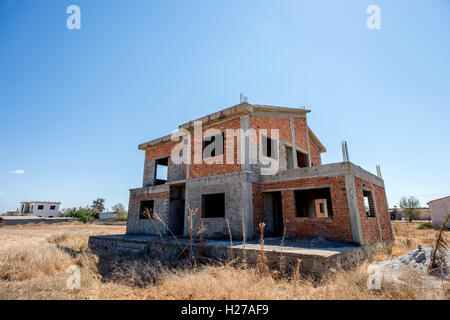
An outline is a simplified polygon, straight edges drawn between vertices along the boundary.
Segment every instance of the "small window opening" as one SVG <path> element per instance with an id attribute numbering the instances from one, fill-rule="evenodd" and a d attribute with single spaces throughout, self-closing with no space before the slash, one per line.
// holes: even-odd
<path id="1" fill-rule="evenodd" d="M 277 155 L 275 151 L 276 151 L 277 146 L 276 141 L 272 139 L 267 136 L 262 136 L 262 152 L 264 156 L 269 157 L 275 159 L 277 159 L 276 156 Z"/>
<path id="2" fill-rule="evenodd" d="M 140 210 L 139 219 L 152 219 L 153 217 L 154 204 L 154 200 L 144 200 L 146 201 L 141 201 L 140 206 Z"/>
<path id="3" fill-rule="evenodd" d="M 366 216 L 369 217 L 375 217 L 375 212 L 373 199 L 372 192 L 367 190 L 363 190 L 364 201 Z"/>
<path id="4" fill-rule="evenodd" d="M 308 167 L 308 159 L 307 154 L 305 154 L 297 150 L 296 155 L 297 153 L 297 163 L 298 167 L 302 168 L 304 167 Z"/>
<path id="5" fill-rule="evenodd" d="M 202 195 L 202 218 L 225 218 L 225 193 L 220 193 L 218 194 L 210 194 Z"/>
<path id="6" fill-rule="evenodd" d="M 168 179 L 168 167 L 169 159 L 167 156 L 166 158 L 158 159 L 155 162 L 155 167 L 156 172 L 155 175 L 156 179 L 155 184 L 157 185 L 166 183 Z"/>
<path id="7" fill-rule="evenodd" d="M 324 218 L 328 217 L 327 199 L 317 199 L 315 200 L 316 210 L 316 217 L 319 218 Z"/>
<path id="8" fill-rule="evenodd" d="M 298 190 L 294 191 L 295 198 L 296 212 L 296 217 L 321 218 L 328 218 L 333 216 L 330 188 L 318 188 L 320 189 Z"/>
<path id="9" fill-rule="evenodd" d="M 44 205 L 38 205 L 38 209 L 37 207 L 38 210 L 43 210 L 44 209 Z"/>
<path id="10" fill-rule="evenodd" d="M 56 208 L 56 206 L 55 205 L 51 205 L 50 208 L 50 210 L 55 210 Z"/>

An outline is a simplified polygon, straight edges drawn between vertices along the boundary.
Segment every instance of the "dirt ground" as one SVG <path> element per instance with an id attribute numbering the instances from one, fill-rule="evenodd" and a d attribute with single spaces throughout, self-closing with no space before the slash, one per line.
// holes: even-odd
<path id="1" fill-rule="evenodd" d="M 416 274 L 407 274 L 403 283 L 384 283 L 381 290 L 370 290 L 367 286 L 368 275 L 366 271 L 368 262 L 355 269 L 348 271 L 338 271 L 325 277 L 320 282 L 298 275 L 290 278 L 282 277 L 279 272 L 270 272 L 228 264 L 216 265 L 193 265 L 172 269 L 153 262 L 145 261 L 112 261 L 102 266 L 99 258 L 87 250 L 87 242 L 90 235 L 125 233 L 125 226 L 85 224 L 78 223 L 48 224 L 0 227 L 0 299 L 450 299 L 450 289 L 448 281 L 443 281 L 439 289 L 427 287 L 426 281 Z M 421 244 L 425 247 L 432 247 L 437 233 L 435 230 L 417 230 L 418 223 L 404 223 L 394 222 L 395 243 L 390 252 L 381 252 L 371 261 L 381 261 L 407 253 Z M 69 267 L 79 265 L 81 274 L 81 285 L 79 289 L 70 289 L 67 285 Z"/>

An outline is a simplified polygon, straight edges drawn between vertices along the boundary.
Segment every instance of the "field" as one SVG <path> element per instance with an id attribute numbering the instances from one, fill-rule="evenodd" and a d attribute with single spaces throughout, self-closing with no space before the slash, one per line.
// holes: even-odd
<path id="1" fill-rule="evenodd" d="M 303 277 L 299 274 L 289 277 L 281 277 L 279 272 L 270 272 L 236 266 L 230 264 L 185 266 L 172 269 L 157 263 L 136 262 L 119 260 L 115 261 L 102 261 L 87 249 L 88 235 L 101 234 L 116 234 L 125 232 L 125 226 L 115 226 L 75 223 L 53 225 L 33 225 L 0 227 L 0 299 L 448 299 L 450 295 L 450 287 L 448 282 L 441 281 L 438 288 L 430 286 L 425 278 L 415 273 L 406 274 L 401 283 L 384 282 L 380 290 L 369 290 L 366 285 L 368 276 L 367 271 L 368 262 L 355 269 L 348 271 L 338 271 L 330 274 L 319 281 Z M 416 248 L 419 243 L 428 248 L 433 245 L 437 230 L 417 230 L 418 223 L 403 223 L 397 222 L 393 224 L 396 238 L 394 245 L 389 252 L 381 252 L 372 259 L 378 261 L 389 259 L 394 255 L 402 255 Z M 67 280 L 72 274 L 66 271 L 73 265 L 79 266 L 81 271 L 81 285 L 79 289 L 68 289 Z"/>

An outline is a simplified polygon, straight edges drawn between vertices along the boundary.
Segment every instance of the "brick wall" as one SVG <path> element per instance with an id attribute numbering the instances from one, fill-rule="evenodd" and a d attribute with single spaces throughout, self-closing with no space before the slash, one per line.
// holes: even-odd
<path id="1" fill-rule="evenodd" d="M 387 201 L 385 195 L 384 189 L 367 181 L 357 177 L 354 177 L 355 182 L 357 198 L 364 244 L 373 243 L 381 240 L 379 224 L 381 228 L 381 233 L 383 240 L 392 239 L 392 233 Z M 375 205 L 375 217 L 367 217 L 364 201 L 363 190 L 369 190 L 373 191 L 372 194 Z"/>
<path id="2" fill-rule="evenodd" d="M 155 170 L 156 166 L 155 163 L 155 159 L 157 159 L 171 156 L 171 152 L 174 147 L 179 142 L 170 142 L 150 149 L 145 151 L 145 159 L 143 179 L 143 186 L 155 185 L 154 184 L 156 178 L 155 175 Z M 168 179 L 170 179 L 171 175 L 173 176 L 171 171 L 172 163 L 169 162 L 167 173 Z M 181 168 L 174 167 L 173 173 L 176 174 Z M 179 176 L 186 175 L 180 172 Z M 182 170 L 186 170 L 185 169 L 184 165 Z"/>
<path id="3" fill-rule="evenodd" d="M 168 199 L 169 197 L 169 193 L 167 192 L 159 192 L 161 193 L 144 194 L 140 195 L 136 195 L 136 199 L 140 201 L 147 200 L 151 200 L 157 198 L 163 198 Z"/>
<path id="4" fill-rule="evenodd" d="M 287 188 L 302 188 L 306 187 L 330 185 L 333 214 L 333 218 L 312 218 L 296 217 L 295 208 L 294 190 L 284 190 L 281 192 L 282 196 L 282 203 L 283 219 L 287 229 L 287 235 L 300 238 L 311 238 L 321 236 L 331 240 L 346 242 L 352 242 L 352 237 L 344 177 L 340 176 L 338 177 L 326 177 L 296 180 L 282 182 L 263 184 L 263 190 Z"/>
<path id="5" fill-rule="evenodd" d="M 152 148 L 153 149 L 146 150 L 146 161 L 149 161 L 153 159 L 164 158 L 162 157 L 170 156 L 173 148 L 175 148 L 173 147 L 179 143 L 180 142 L 171 142 Z"/>
<path id="6" fill-rule="evenodd" d="M 226 135 L 224 137 L 224 156 L 217 156 L 216 158 L 222 157 L 222 164 L 207 164 L 202 161 L 202 164 L 194 164 L 194 139 L 192 134 L 191 145 L 191 163 L 189 171 L 189 177 L 194 178 L 240 171 L 241 167 L 238 161 L 238 146 L 240 143 L 240 139 L 237 137 L 234 138 L 234 150 L 228 150 L 227 146 Z M 236 118 L 213 126 L 211 127 L 203 128 L 203 133 L 209 129 L 217 129 L 223 131 L 226 129 L 240 129 L 240 118 Z M 226 164 L 226 153 L 230 154 L 232 151 L 234 154 L 234 159 L 233 164 Z M 202 149 L 202 141 L 196 142 L 200 145 L 200 149 Z"/>
<path id="7" fill-rule="evenodd" d="M 290 122 L 290 118 L 277 118 L 250 116 L 250 127 L 256 129 L 257 136 L 259 137 L 259 129 L 266 129 L 269 136 L 272 129 L 279 129 L 279 137 L 284 140 L 290 143 L 292 142 Z"/>
<path id="8" fill-rule="evenodd" d="M 292 137 L 290 117 L 281 117 L 276 118 L 264 117 L 250 116 L 250 127 L 257 129 L 268 129 L 266 130 L 279 129 L 280 138 L 290 143 L 293 141 Z M 307 133 L 306 118 L 298 117 L 294 117 L 294 123 L 296 146 L 306 151 L 308 150 L 308 140 Z M 319 150 L 310 138 L 310 145 L 311 161 L 314 166 L 321 165 L 321 158 Z M 257 130 L 258 138 L 260 133 Z"/>
<path id="9" fill-rule="evenodd" d="M 379 214 L 380 223 L 382 231 L 382 235 L 383 239 L 393 239 L 392 229 L 386 196 L 384 188 L 375 185 L 373 186 L 374 190 L 375 196 L 374 200 L 376 201 Z"/>
<path id="10" fill-rule="evenodd" d="M 314 143 L 310 142 L 311 163 L 314 167 L 315 166 L 321 165 L 321 157 L 320 153 L 318 149 Z"/>
<path id="11" fill-rule="evenodd" d="M 227 146 L 226 135 L 224 138 L 224 154 L 208 160 L 215 160 L 222 159 L 222 163 L 206 164 L 202 158 L 202 164 L 194 164 L 194 157 L 195 143 L 192 132 L 191 151 L 191 164 L 189 167 L 189 177 L 194 178 L 227 173 L 241 171 L 241 166 L 238 162 L 238 147 L 240 143 L 239 137 L 234 137 L 234 150 L 230 150 Z M 250 127 L 257 130 L 257 136 L 259 137 L 258 129 L 266 129 L 270 135 L 270 130 L 275 129 L 279 129 L 280 138 L 292 144 L 292 137 L 290 117 L 266 117 L 250 116 Z M 153 184 L 154 174 L 154 160 L 171 155 L 172 149 L 180 142 L 171 142 L 146 150 L 146 162 L 144 172 L 144 186 Z M 294 118 L 296 141 L 297 146 L 307 151 L 308 147 L 306 132 L 306 118 Z M 211 127 L 203 128 L 203 133 L 209 129 L 216 129 L 223 131 L 226 129 L 240 129 L 240 118 L 235 118 L 215 125 Z M 315 165 L 321 165 L 320 154 L 317 148 L 311 141 L 310 146 L 312 163 Z M 226 160 L 227 154 L 233 154 L 234 164 L 226 164 Z M 185 173 L 179 176 L 186 177 L 186 166 L 181 170 Z M 203 141 L 198 141 L 200 148 L 202 150 Z M 170 177 L 170 166 L 169 164 L 168 175 Z"/>
<path id="12" fill-rule="evenodd" d="M 306 129 L 306 118 L 294 118 L 295 133 L 296 145 L 306 151 L 308 150 L 307 132 Z"/>
<path id="13" fill-rule="evenodd" d="M 129 212 L 127 222 L 127 233 L 136 234 L 148 234 L 157 235 L 161 234 L 164 235 L 168 234 L 167 228 L 168 222 L 169 196 L 169 191 L 151 193 L 147 193 L 146 188 L 136 189 L 130 191 Z M 162 219 L 163 223 L 156 218 L 150 219 L 139 219 L 141 201 L 145 201 L 146 200 L 154 200 L 154 210 L 159 216 Z M 165 186 L 158 186 L 159 189 L 166 189 Z"/>

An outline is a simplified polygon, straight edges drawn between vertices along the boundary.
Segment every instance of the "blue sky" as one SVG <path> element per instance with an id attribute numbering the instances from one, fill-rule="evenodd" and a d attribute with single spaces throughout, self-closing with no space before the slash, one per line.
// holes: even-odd
<path id="1" fill-rule="evenodd" d="M 381 165 L 390 206 L 396 204 L 401 196 L 415 195 L 425 206 L 427 201 L 450 194 L 449 146 L 450 92 L 450 0 L 416 1 L 345 0 L 341 1 L 262 0 L 226 1 L 70 0 L 0 0 L 0 212 L 16 209 L 21 200 L 60 200 L 63 207 L 85 206 L 98 197 L 106 198 L 108 208 L 119 202 L 128 205 L 129 189 L 141 186 L 144 156 L 137 148 L 138 144 L 171 132 L 181 123 L 238 103 L 240 93 L 244 92 L 252 103 L 310 108 L 309 125 L 328 149 L 322 158 L 324 164 L 341 161 L 340 140 L 348 140 L 351 161 L 375 173 L 375 164 Z M 81 7 L 81 30 L 68 30 L 66 9 L 71 3 Z M 368 30 L 366 8 L 373 4 L 381 7 L 381 30 Z M 25 173 L 12 174 L 17 169 Z"/>

